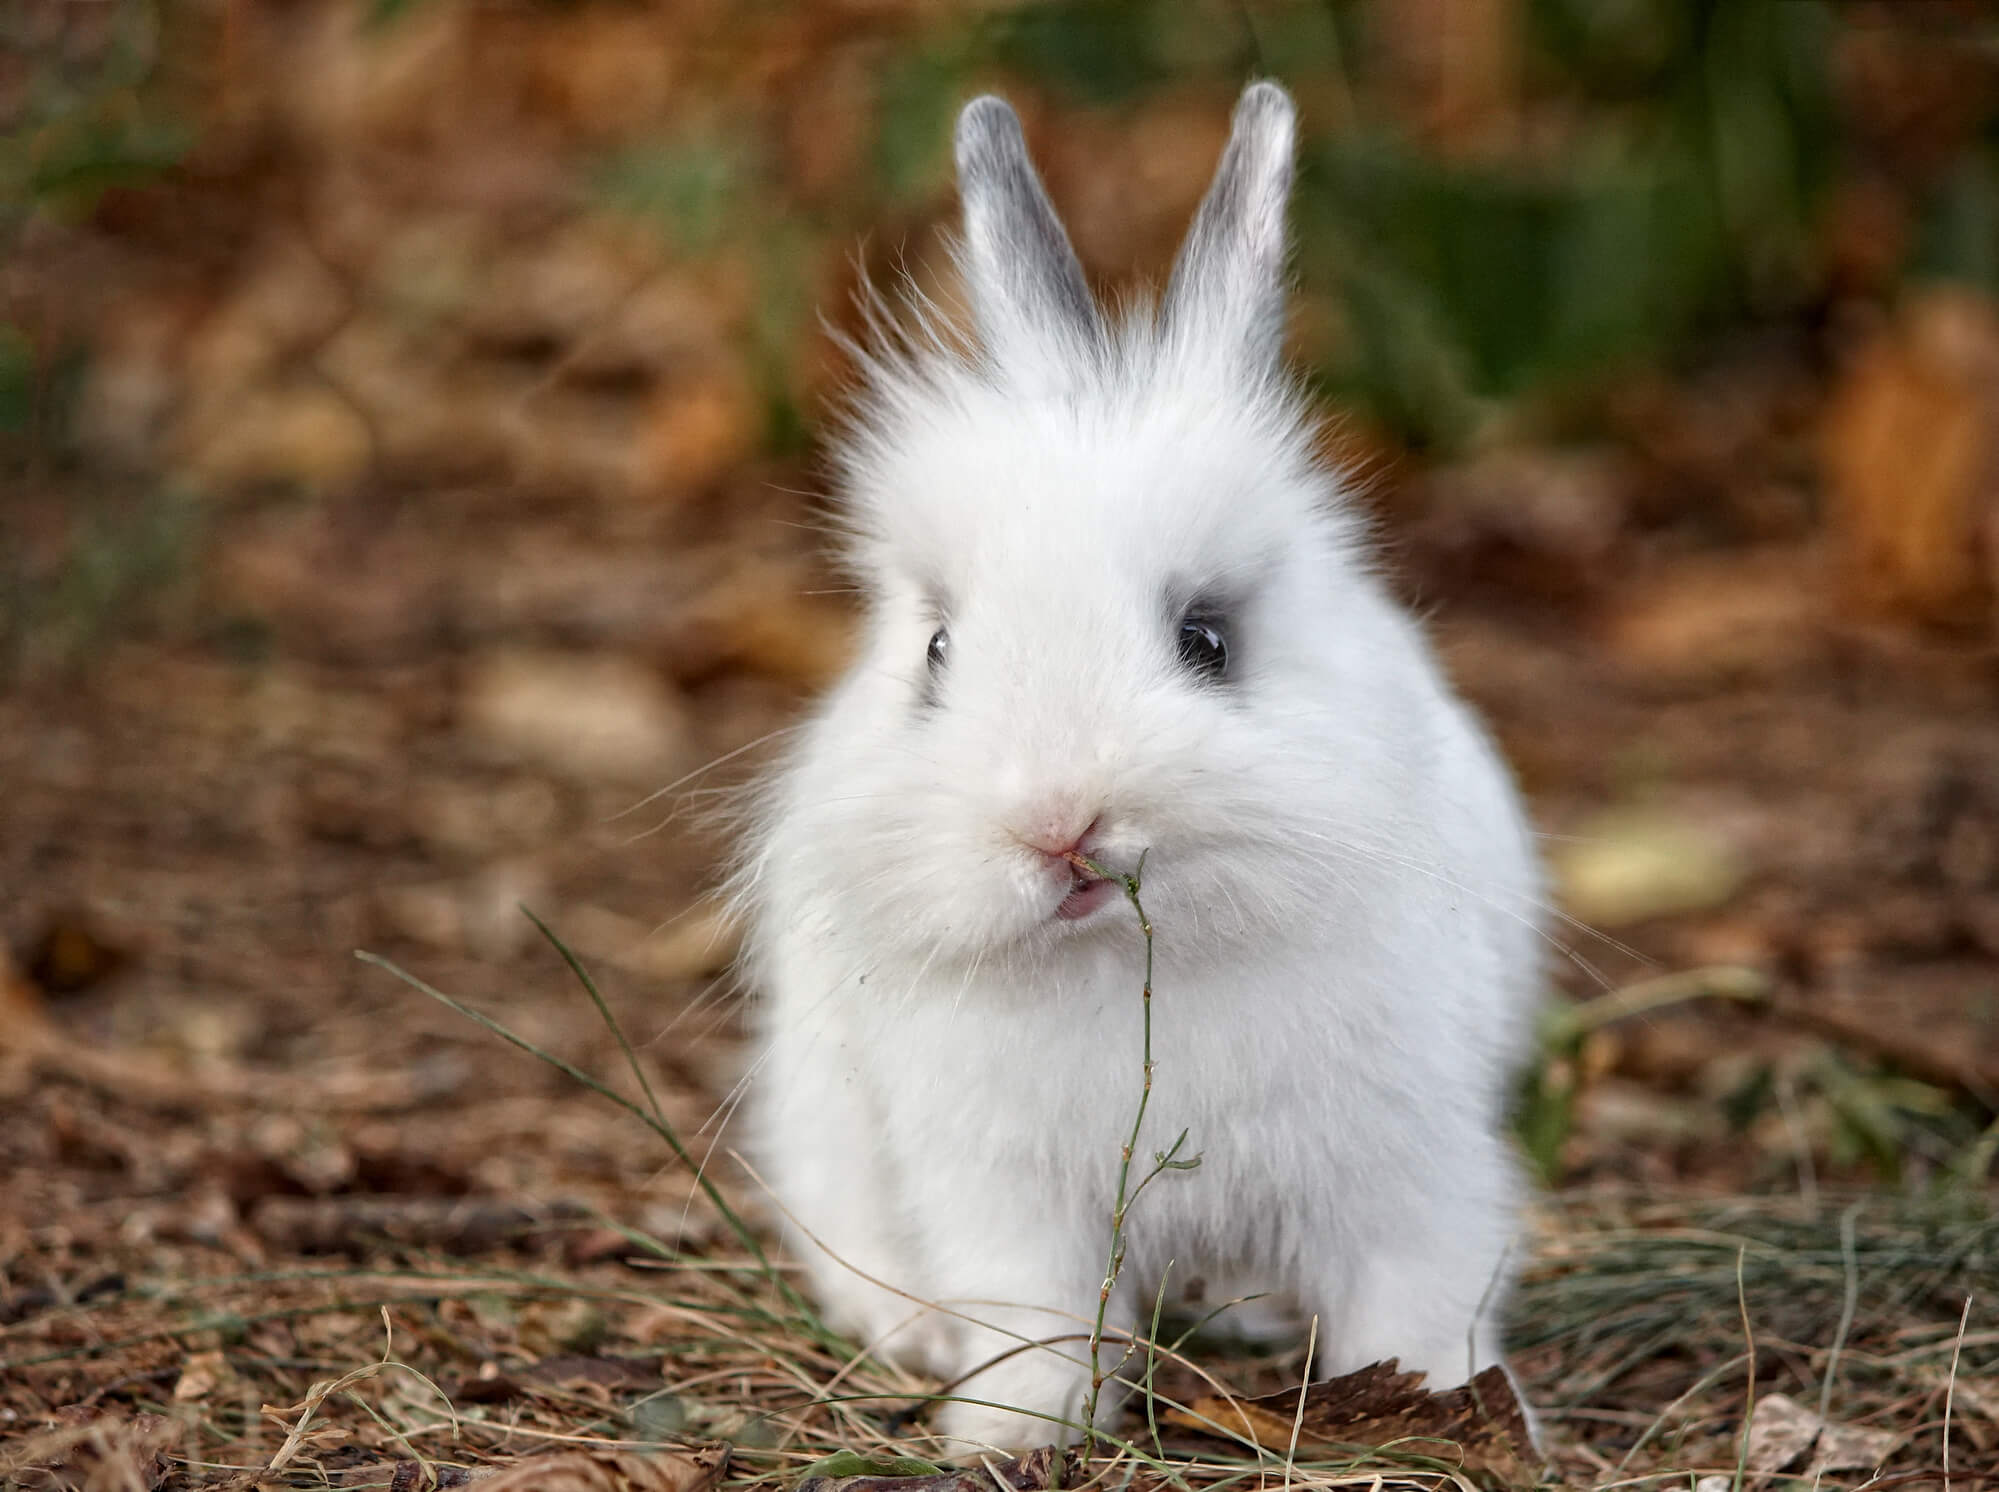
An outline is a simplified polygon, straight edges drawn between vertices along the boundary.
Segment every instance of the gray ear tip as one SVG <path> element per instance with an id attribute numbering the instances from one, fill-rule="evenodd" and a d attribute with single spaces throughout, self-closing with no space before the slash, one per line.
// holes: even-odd
<path id="1" fill-rule="evenodd" d="M 970 175 L 1001 160 L 1025 157 L 1025 143 L 1019 119 L 1012 107 L 1001 97 L 987 93 L 966 104 L 959 115 L 954 134 L 954 152 L 960 176 Z"/>
<path id="2" fill-rule="evenodd" d="M 1295 131 L 1296 108 L 1288 92 L 1276 82 L 1266 79 L 1251 83 L 1241 95 L 1233 114 L 1232 133 L 1248 133 L 1288 146 Z"/>

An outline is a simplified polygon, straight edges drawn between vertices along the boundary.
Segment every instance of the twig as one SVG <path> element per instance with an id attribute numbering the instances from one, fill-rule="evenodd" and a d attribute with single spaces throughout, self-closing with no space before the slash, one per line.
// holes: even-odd
<path id="1" fill-rule="evenodd" d="M 1320 1317 L 1315 1313 L 1311 1319 L 1304 1368 L 1286 1452 L 1285 1465 L 1284 1492 L 1290 1492 L 1295 1466 L 1295 1456 L 1310 1385 L 1313 1359 L 1316 1352 L 1316 1341 Z"/>
<path id="2" fill-rule="evenodd" d="M 1840 1358 L 1855 1315 L 1858 1297 L 1858 1266 L 1856 1256 L 1855 1223 L 1865 1202 L 1856 1202 L 1842 1214 L 1840 1226 L 1841 1251 L 1845 1274 L 1845 1290 L 1841 1315 L 1828 1357 L 1817 1410 L 1821 1425 L 1827 1422 L 1832 1394 Z"/>
<path id="3" fill-rule="evenodd" d="M 1973 1297 L 1967 1294 L 1961 1315 L 1947 1384 L 1942 1433 L 1942 1468 L 1944 1492 L 1951 1492 L 1950 1435 L 1956 1379 L 1963 1340 Z"/>
<path id="4" fill-rule="evenodd" d="M 1738 1457 L 1731 1492 L 1741 1492 L 1746 1469 L 1750 1429 L 1754 1414 L 1757 1364 L 1755 1339 L 1747 1304 L 1743 1276 L 1746 1246 L 1738 1250 L 1736 1269 L 1737 1297 L 1746 1344 L 1747 1367 L 1745 1408 L 1738 1448 Z"/>

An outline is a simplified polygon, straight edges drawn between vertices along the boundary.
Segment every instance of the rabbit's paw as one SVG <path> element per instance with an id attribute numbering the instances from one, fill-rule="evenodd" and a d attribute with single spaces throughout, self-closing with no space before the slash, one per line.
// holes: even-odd
<path id="1" fill-rule="evenodd" d="M 1087 1386 L 1087 1370 L 1075 1364 L 1016 1360 L 979 1374 L 956 1390 L 959 1400 L 942 1405 L 933 1422 L 949 1456 L 962 1460 L 997 1451 L 1016 1452 L 1048 1444 L 1066 1445 L 1080 1437 L 1082 1406 Z"/>

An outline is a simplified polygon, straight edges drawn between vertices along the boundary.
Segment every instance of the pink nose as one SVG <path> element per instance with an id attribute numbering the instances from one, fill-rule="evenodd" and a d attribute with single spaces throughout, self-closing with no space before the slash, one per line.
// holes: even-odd
<path id="1" fill-rule="evenodd" d="M 1019 837 L 1024 844 L 1055 860 L 1066 860 L 1070 855 L 1087 853 L 1087 845 L 1100 823 L 1101 815 L 1094 815 L 1085 821 L 1073 816 L 1047 817 L 1021 832 Z"/>

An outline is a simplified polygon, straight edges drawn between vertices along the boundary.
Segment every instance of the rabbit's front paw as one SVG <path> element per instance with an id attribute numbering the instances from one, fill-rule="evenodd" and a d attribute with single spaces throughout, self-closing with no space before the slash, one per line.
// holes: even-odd
<path id="1" fill-rule="evenodd" d="M 1016 1452 L 1048 1444 L 1066 1445 L 1080 1437 L 1083 1402 L 1088 1388 L 1088 1368 L 1058 1359 L 1035 1361 L 1046 1353 L 1016 1359 L 980 1373 L 955 1389 L 957 1400 L 942 1405 L 933 1423 L 949 1457 L 964 1459 L 996 1451 Z"/>

